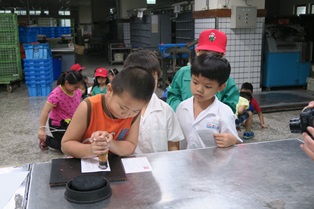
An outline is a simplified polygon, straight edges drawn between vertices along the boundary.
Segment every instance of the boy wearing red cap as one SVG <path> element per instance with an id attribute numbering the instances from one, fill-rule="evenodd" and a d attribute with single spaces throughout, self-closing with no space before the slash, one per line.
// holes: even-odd
<path id="1" fill-rule="evenodd" d="M 71 70 L 75 71 L 80 72 L 86 68 L 82 66 L 81 65 L 77 63 L 73 65 L 72 65 L 70 70 Z"/>
<path id="2" fill-rule="evenodd" d="M 107 92 L 107 88 L 106 87 L 109 82 L 108 78 L 108 73 L 107 69 L 103 68 L 97 68 L 95 72 L 95 82 L 93 87 L 92 88 L 92 96 L 99 94 L 105 94 Z"/>
<path id="3" fill-rule="evenodd" d="M 176 72 L 168 91 L 167 103 L 176 111 L 177 107 L 179 103 L 191 97 L 192 95 L 190 87 L 191 77 L 191 66 L 185 66 Z M 198 45 L 195 50 L 196 50 L 196 55 L 198 56 L 205 53 L 213 53 L 220 54 L 222 57 L 226 51 L 227 37 L 224 33 L 220 31 L 215 29 L 205 30 L 199 35 Z M 227 105 L 232 109 L 235 114 L 236 110 L 236 105 L 239 99 L 239 92 L 233 79 L 229 77 L 226 83 L 226 87 L 222 90 L 216 94 L 219 100 Z"/>

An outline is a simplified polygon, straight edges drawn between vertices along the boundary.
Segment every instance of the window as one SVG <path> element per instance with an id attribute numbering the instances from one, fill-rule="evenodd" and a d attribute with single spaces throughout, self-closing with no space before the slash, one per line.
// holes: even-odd
<path id="1" fill-rule="evenodd" d="M 48 10 L 44 10 L 43 13 L 47 15 L 49 15 L 49 11 Z"/>
<path id="2" fill-rule="evenodd" d="M 27 15 L 27 14 L 26 10 L 15 10 L 14 13 L 18 15 Z"/>
<path id="3" fill-rule="evenodd" d="M 58 13 L 59 15 L 70 16 L 71 12 L 70 14 L 70 11 L 59 11 Z"/>
<path id="4" fill-rule="evenodd" d="M 29 13 L 31 15 L 40 15 L 41 13 L 41 11 L 39 10 L 30 10 Z"/>
<path id="5" fill-rule="evenodd" d="M 298 5 L 296 6 L 295 7 L 295 13 L 298 17 L 300 14 L 306 14 L 306 5 Z"/>
<path id="6" fill-rule="evenodd" d="M 314 14 L 314 4 L 311 4 L 310 7 L 310 14 Z"/>
<path id="7" fill-rule="evenodd" d="M 0 13 L 11 13 L 11 10 L 0 10 Z"/>
<path id="8" fill-rule="evenodd" d="M 71 27 L 71 19 L 61 19 L 60 22 L 60 26 L 67 27 Z"/>
<path id="9" fill-rule="evenodd" d="M 147 4 L 156 4 L 156 0 L 147 0 Z"/>

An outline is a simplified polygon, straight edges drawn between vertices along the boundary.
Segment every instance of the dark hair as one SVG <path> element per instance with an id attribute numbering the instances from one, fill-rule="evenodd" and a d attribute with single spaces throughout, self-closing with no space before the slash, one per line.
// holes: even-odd
<path id="1" fill-rule="evenodd" d="M 240 92 L 240 96 L 247 99 L 250 103 L 252 99 L 252 95 L 250 93 L 246 92 Z"/>
<path id="2" fill-rule="evenodd" d="M 120 95 L 121 95 L 125 92 L 129 93 L 134 99 L 141 100 L 147 102 L 150 100 L 154 90 L 155 83 L 154 78 L 151 72 L 141 67 L 135 67 L 137 66 L 133 67 L 128 67 L 122 70 L 113 80 L 111 84 L 113 90 L 113 94 Z"/>
<path id="3" fill-rule="evenodd" d="M 230 75 L 231 69 L 230 65 L 227 59 L 223 58 L 221 55 L 205 53 L 195 57 L 194 61 L 191 67 L 191 75 L 196 75 L 196 76 L 200 75 L 210 80 L 214 80 L 218 82 L 220 86 L 221 85 L 224 84 L 228 79 Z"/>
<path id="4" fill-rule="evenodd" d="M 73 85 L 83 81 L 83 77 L 81 73 L 76 71 L 70 70 L 72 71 L 64 72 L 59 76 L 59 77 L 57 81 L 57 85 L 64 85 L 66 80 L 69 84 Z"/>
<path id="5" fill-rule="evenodd" d="M 120 72 L 115 68 L 111 69 L 107 72 L 110 74 L 114 76 L 115 76 Z"/>
<path id="6" fill-rule="evenodd" d="M 82 95 L 82 99 L 84 99 L 88 96 L 87 92 L 88 88 L 87 90 L 87 84 L 83 78 L 82 82 L 82 86 L 83 85 L 85 89 L 85 93 L 83 94 Z M 85 79 L 85 76 L 84 77 Z"/>
<path id="7" fill-rule="evenodd" d="M 129 54 L 126 58 L 124 62 L 124 68 L 138 66 L 143 68 L 149 71 L 153 74 L 155 72 L 157 72 L 158 76 L 159 77 L 160 77 L 161 71 L 160 63 L 159 62 L 158 57 L 155 52 L 150 50 L 144 49 L 138 49 Z"/>
<path id="8" fill-rule="evenodd" d="M 246 82 L 241 85 L 241 89 L 240 90 L 242 89 L 249 90 L 252 92 L 253 92 L 253 85 L 251 83 L 247 82 Z"/>

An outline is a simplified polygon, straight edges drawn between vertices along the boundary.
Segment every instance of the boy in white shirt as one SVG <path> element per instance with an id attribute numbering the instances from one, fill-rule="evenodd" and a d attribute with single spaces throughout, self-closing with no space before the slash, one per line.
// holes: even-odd
<path id="1" fill-rule="evenodd" d="M 184 138 L 180 125 L 175 113 L 171 107 L 165 102 L 158 98 L 158 96 L 154 93 L 151 98 L 149 103 L 142 109 L 139 130 L 138 144 L 134 152 L 137 154 L 142 153 L 146 153 L 161 152 L 168 151 L 179 150 L 179 141 L 183 140 Z M 142 49 L 135 51 L 128 55 L 128 56 L 124 62 L 124 67 L 138 66 L 143 68 L 152 72 L 155 80 L 155 90 L 156 90 L 160 73 L 160 64 L 156 54 L 152 51 Z"/>
<path id="2" fill-rule="evenodd" d="M 235 124 L 235 116 L 231 108 L 218 100 L 216 93 L 223 90 L 229 77 L 231 71 L 229 62 L 219 54 L 205 53 L 196 57 L 191 67 L 191 73 L 192 77 L 191 82 L 191 87 L 192 97 L 180 103 L 177 109 L 176 113 L 186 140 L 187 140 L 187 149 L 210 147 L 214 146 L 221 147 L 229 147 L 242 141 L 238 136 Z"/>

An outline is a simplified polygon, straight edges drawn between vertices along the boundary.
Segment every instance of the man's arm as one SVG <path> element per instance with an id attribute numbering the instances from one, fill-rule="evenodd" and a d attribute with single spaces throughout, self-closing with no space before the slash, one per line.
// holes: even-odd
<path id="1" fill-rule="evenodd" d="M 176 73 L 168 90 L 167 101 L 167 102 L 172 108 L 175 112 L 180 103 L 184 100 L 192 96 L 192 94 L 190 88 L 191 75 L 190 70 L 190 66 L 187 66 L 180 68 Z"/>

